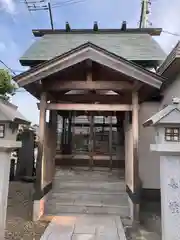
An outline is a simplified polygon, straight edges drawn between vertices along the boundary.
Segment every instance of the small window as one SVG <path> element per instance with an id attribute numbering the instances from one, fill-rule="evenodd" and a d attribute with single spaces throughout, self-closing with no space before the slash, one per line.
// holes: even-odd
<path id="1" fill-rule="evenodd" d="M 178 142 L 180 139 L 180 129 L 178 128 L 165 128 L 165 140 L 167 141 Z"/>
<path id="2" fill-rule="evenodd" d="M 0 124 L 0 138 L 4 138 L 5 136 L 5 125 L 4 124 Z"/>

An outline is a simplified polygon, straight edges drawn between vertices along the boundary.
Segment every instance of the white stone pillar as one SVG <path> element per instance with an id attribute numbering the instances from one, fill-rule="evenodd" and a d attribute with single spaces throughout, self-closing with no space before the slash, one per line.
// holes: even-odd
<path id="1" fill-rule="evenodd" d="M 5 231 L 6 225 L 6 220 L 7 206 L 8 196 L 9 184 L 10 164 L 10 158 L 11 152 L 14 148 L 22 146 L 20 142 L 1 140 L 0 143 L 0 240 L 3 240 L 4 238 Z"/>
<path id="2" fill-rule="evenodd" d="M 162 221 L 162 240 L 179 240 L 180 238 L 180 156 L 161 156 L 160 161 L 160 172 L 161 194 L 161 201 Z"/>
<path id="3" fill-rule="evenodd" d="M 146 126 L 154 126 L 156 133 L 154 137 L 155 143 L 150 145 L 150 150 L 160 153 L 160 177 L 161 199 L 162 227 L 162 240 L 180 240 L 180 105 L 178 99 L 174 99 L 172 105 L 167 106 L 147 120 L 143 125 Z M 153 172 L 152 175 L 153 178 Z"/>

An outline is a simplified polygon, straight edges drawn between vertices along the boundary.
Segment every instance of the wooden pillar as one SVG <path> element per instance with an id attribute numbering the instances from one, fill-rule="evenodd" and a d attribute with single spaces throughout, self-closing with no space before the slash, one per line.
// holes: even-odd
<path id="1" fill-rule="evenodd" d="M 49 144 L 51 148 L 50 151 L 51 152 L 49 161 L 51 161 L 51 164 L 50 164 L 52 172 L 50 173 L 52 174 L 51 177 L 53 178 L 55 170 L 55 161 L 56 153 L 57 137 L 57 111 L 55 110 L 51 111 L 50 110 L 49 117 L 50 132 L 51 131 L 49 142 L 51 144 Z"/>
<path id="2" fill-rule="evenodd" d="M 139 133 L 139 106 L 138 93 L 137 91 L 133 91 L 132 94 L 132 127 L 133 145 L 133 193 L 135 197 L 134 196 L 133 205 L 133 219 L 135 223 L 139 222 L 139 200 L 137 196 L 139 196 L 140 187 L 139 170 L 138 151 Z"/>
<path id="3" fill-rule="evenodd" d="M 94 117 L 92 111 L 90 114 L 90 162 L 89 164 L 91 169 L 93 167 L 94 163 L 93 164 L 94 149 L 94 140 L 93 142 L 94 138 Z"/>
<path id="4" fill-rule="evenodd" d="M 38 153 L 36 167 L 36 194 L 40 194 L 41 195 L 43 180 L 43 162 L 44 146 L 45 140 L 46 122 L 46 107 L 47 99 L 46 92 L 42 92 L 41 95 L 39 108 L 40 108 L 39 126 L 39 138 L 38 149 Z"/>
<path id="5" fill-rule="evenodd" d="M 110 165 L 110 170 L 112 170 L 112 166 L 113 162 L 111 161 L 113 161 L 112 156 L 112 116 L 113 115 L 109 116 L 109 148 L 110 160 L 109 167 Z"/>
<path id="6" fill-rule="evenodd" d="M 72 158 L 73 160 L 73 155 L 75 151 L 74 152 L 75 148 L 75 136 L 76 130 L 75 132 L 76 128 L 75 130 L 76 126 L 75 128 L 76 118 L 76 112 L 74 111 L 72 111 L 72 137 L 71 141 L 72 151 Z"/>
<path id="7" fill-rule="evenodd" d="M 66 137 L 66 121 L 65 116 L 62 116 L 62 128 L 61 143 L 61 152 L 63 153 L 67 152 L 65 151 Z"/>
<path id="8" fill-rule="evenodd" d="M 72 111 L 69 112 L 68 123 L 68 143 L 67 141 L 68 147 L 68 154 L 72 154 Z"/>

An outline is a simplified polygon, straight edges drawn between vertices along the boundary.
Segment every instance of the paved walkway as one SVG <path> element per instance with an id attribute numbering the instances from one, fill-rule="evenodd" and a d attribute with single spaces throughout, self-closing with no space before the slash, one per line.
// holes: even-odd
<path id="1" fill-rule="evenodd" d="M 40 240 L 96 240 L 126 240 L 122 224 L 120 217 L 116 216 L 98 215 L 76 215 L 72 216 L 57 216 L 53 218 L 53 219 L 45 231 L 44 235 L 42 236 Z"/>

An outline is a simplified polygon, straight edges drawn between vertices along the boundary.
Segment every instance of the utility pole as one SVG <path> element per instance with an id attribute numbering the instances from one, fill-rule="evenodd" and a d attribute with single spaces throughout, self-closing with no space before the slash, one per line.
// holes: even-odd
<path id="1" fill-rule="evenodd" d="M 30 0 L 26 1 L 28 0 L 23 0 L 27 7 L 29 11 L 30 12 L 34 11 L 47 10 L 49 11 L 50 22 L 52 30 L 54 29 L 53 22 L 53 18 L 52 11 L 51 7 L 50 0 L 46 1 L 47 0 L 32 0 L 28 1 Z"/>
<path id="2" fill-rule="evenodd" d="M 141 14 L 140 19 L 140 23 L 139 27 L 142 28 L 147 28 L 148 26 L 149 21 L 148 20 L 148 16 L 150 12 L 149 7 L 151 5 L 151 1 L 149 0 L 142 0 Z"/>
<path id="3" fill-rule="evenodd" d="M 51 27 L 53 31 L 54 28 L 53 23 L 52 12 L 50 2 L 48 2 L 48 7 L 50 19 Z"/>

